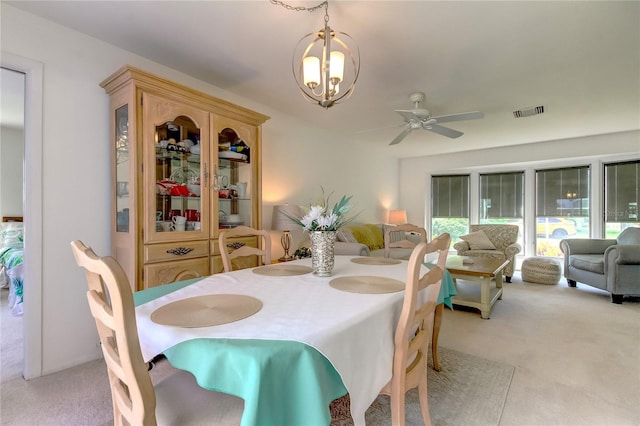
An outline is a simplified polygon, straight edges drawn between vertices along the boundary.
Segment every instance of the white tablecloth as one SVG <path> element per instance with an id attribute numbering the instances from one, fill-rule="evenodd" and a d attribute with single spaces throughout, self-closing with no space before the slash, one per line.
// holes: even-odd
<path id="1" fill-rule="evenodd" d="M 407 261 L 394 265 L 362 265 L 351 262 L 351 256 L 337 256 L 332 277 L 318 277 L 312 274 L 285 277 L 258 275 L 248 269 L 213 275 L 191 285 L 136 307 L 137 322 L 143 356 L 146 360 L 183 341 L 199 338 L 217 338 L 291 340 L 301 342 L 314 347 L 332 363 L 350 394 L 352 415 L 357 425 L 364 425 L 364 413 L 377 396 L 380 390 L 390 379 L 392 374 L 393 338 L 402 303 L 404 292 L 385 294 L 355 294 L 334 289 L 328 283 L 338 276 L 361 275 L 384 276 L 406 282 Z M 150 319 L 151 313 L 157 308 L 173 301 L 200 295 L 225 294 L 247 294 L 263 301 L 263 308 L 254 315 L 239 321 L 212 327 L 182 328 L 155 324 Z M 303 259 L 290 264 L 311 265 L 311 259 Z"/>

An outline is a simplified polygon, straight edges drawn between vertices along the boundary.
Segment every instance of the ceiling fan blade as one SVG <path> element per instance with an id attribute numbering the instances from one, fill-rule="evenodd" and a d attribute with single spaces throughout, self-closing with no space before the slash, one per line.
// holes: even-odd
<path id="1" fill-rule="evenodd" d="M 400 143 L 412 130 L 411 126 L 409 125 L 388 145 L 394 145 Z"/>
<path id="2" fill-rule="evenodd" d="M 461 113 L 441 116 L 432 118 L 436 119 L 440 123 L 458 121 L 467 120 L 480 119 L 484 117 L 484 113 L 477 111 L 473 111 L 471 112 Z"/>
<path id="3" fill-rule="evenodd" d="M 446 127 L 440 126 L 436 124 L 431 124 L 433 125 L 426 126 L 425 129 L 450 138 L 457 138 L 463 135 L 463 133 Z"/>

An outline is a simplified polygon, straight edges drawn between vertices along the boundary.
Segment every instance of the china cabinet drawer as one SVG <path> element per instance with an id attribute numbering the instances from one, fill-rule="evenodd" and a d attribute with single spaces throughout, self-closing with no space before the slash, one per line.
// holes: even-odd
<path id="1" fill-rule="evenodd" d="M 208 240 L 192 242 L 188 241 L 149 245 L 144 245 L 144 262 L 146 263 L 177 260 L 182 259 L 186 259 L 205 256 L 209 256 L 208 245 Z"/>
<path id="2" fill-rule="evenodd" d="M 258 247 L 258 241 L 257 237 L 248 236 L 246 237 L 241 237 L 229 239 L 227 240 L 227 244 L 229 252 L 233 251 L 234 247 L 232 246 L 235 244 L 240 244 L 252 247 Z M 215 255 L 219 255 L 221 254 L 217 239 L 211 241 L 211 253 Z"/>
<path id="3" fill-rule="evenodd" d="M 145 265 L 144 268 L 144 288 L 148 288 L 184 280 L 207 276 L 209 275 L 209 257 L 191 259 Z"/>

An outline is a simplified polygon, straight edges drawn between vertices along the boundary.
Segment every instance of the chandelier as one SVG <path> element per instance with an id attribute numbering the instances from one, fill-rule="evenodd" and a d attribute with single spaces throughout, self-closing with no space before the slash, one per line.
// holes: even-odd
<path id="1" fill-rule="evenodd" d="M 280 5 L 290 10 L 312 12 L 322 7 L 325 9 L 324 22 L 324 28 L 306 35 L 299 41 L 294 50 L 292 62 L 292 69 L 296 82 L 304 97 L 311 102 L 317 104 L 326 109 L 350 97 L 354 90 L 359 74 L 360 65 L 359 50 L 356 43 L 348 34 L 332 30 L 329 25 L 328 1 L 323 2 L 311 8 L 299 7 L 293 7 L 278 0 L 269 0 L 274 4 Z"/>

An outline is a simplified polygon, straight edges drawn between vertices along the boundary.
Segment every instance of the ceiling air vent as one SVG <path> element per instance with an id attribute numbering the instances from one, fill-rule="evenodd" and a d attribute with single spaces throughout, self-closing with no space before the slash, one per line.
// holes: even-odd
<path id="1" fill-rule="evenodd" d="M 519 118 L 532 116 L 535 115 L 544 113 L 544 106 L 538 106 L 534 107 L 530 107 L 514 111 L 513 113 L 515 118 Z"/>

